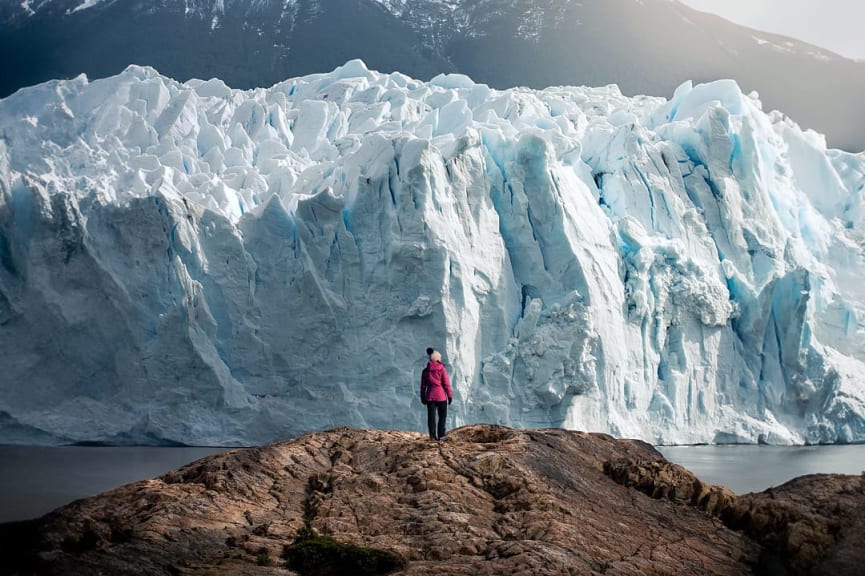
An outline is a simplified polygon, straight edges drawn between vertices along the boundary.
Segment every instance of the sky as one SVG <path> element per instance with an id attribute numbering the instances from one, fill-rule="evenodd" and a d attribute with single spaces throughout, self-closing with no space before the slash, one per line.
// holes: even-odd
<path id="1" fill-rule="evenodd" d="M 679 0 L 683 3 L 701 11 L 715 13 L 731 21 L 759 30 L 781 34 L 805 41 L 830 50 L 846 57 L 865 60 L 865 0 Z"/>

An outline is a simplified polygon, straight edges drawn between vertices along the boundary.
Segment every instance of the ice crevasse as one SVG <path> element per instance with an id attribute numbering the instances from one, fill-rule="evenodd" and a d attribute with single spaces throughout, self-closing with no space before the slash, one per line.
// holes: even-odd
<path id="1" fill-rule="evenodd" d="M 330 426 L 424 429 L 417 387 L 427 345 L 442 349 L 456 390 L 450 424 L 488 422 L 520 427 L 558 426 L 639 438 L 655 443 L 746 442 L 865 442 L 865 274 L 863 210 L 865 155 L 827 150 L 823 139 L 776 112 L 764 113 L 756 94 L 745 95 L 733 81 L 681 86 L 670 99 L 622 96 L 616 86 L 494 90 L 461 75 L 443 75 L 424 83 L 397 73 L 380 75 L 354 60 L 329 73 L 291 79 L 267 89 L 235 91 L 218 80 L 177 82 L 141 66 L 93 83 L 82 77 L 25 88 L 0 103 L 0 443 L 69 442 L 255 444 Z"/>

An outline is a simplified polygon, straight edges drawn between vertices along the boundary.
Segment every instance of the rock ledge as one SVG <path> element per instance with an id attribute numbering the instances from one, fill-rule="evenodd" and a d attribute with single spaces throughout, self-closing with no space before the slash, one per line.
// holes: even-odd
<path id="1" fill-rule="evenodd" d="M 130 484 L 96 497 L 77 501 L 35 521 L 0 525 L 5 574 L 114 574 L 145 575 L 292 574 L 283 559 L 285 548 L 310 529 L 345 544 L 383 551 L 399 559 L 399 574 L 497 575 L 620 574 L 858 574 L 865 561 L 865 477 L 810 475 L 764 493 L 738 496 L 724 488 L 706 485 L 682 467 L 669 463 L 647 443 L 556 429 L 522 431 L 477 424 L 454 430 L 445 443 L 434 443 L 417 433 L 339 428 L 263 447 L 230 451 L 203 459 L 157 478 Z"/>

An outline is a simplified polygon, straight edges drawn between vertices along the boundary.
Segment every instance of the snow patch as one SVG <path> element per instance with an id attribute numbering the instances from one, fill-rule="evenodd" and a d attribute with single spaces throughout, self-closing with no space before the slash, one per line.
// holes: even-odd
<path id="1" fill-rule="evenodd" d="M 91 8 L 106 1 L 107 0 L 85 0 L 74 8 L 67 11 L 67 15 L 73 13 Z M 113 2 L 115 0 L 108 0 L 109 2 Z"/>

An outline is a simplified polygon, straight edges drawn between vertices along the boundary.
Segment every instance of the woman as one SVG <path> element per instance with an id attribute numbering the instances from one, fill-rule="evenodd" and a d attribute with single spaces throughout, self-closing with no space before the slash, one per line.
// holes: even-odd
<path id="1" fill-rule="evenodd" d="M 421 402 L 427 406 L 429 437 L 433 440 L 444 441 L 446 437 L 445 423 L 447 414 L 447 407 L 452 401 L 452 390 L 447 372 L 441 361 L 441 354 L 429 347 L 427 351 L 430 358 L 427 367 L 422 371 L 421 386 Z"/>

